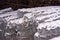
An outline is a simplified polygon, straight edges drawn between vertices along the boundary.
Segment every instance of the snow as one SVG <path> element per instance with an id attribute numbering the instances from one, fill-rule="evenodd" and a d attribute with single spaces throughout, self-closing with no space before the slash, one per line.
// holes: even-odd
<path id="1" fill-rule="evenodd" d="M 60 19 L 60 6 L 35 7 L 35 8 L 27 8 L 26 10 L 24 7 L 23 9 L 19 9 L 17 11 L 14 12 L 10 12 L 5 14 L 1 14 L 1 16 L 0 17 L 5 17 L 5 16 L 9 16 L 9 17 L 7 17 L 5 18 L 7 21 L 10 21 L 11 23 L 16 23 L 18 24 L 23 22 L 23 17 L 22 18 L 16 19 L 16 18 L 18 18 L 17 13 L 18 11 L 22 11 L 22 12 L 30 12 L 23 15 L 24 16 L 28 17 L 30 19 L 30 18 L 33 18 L 34 20 L 40 20 L 38 21 L 38 26 L 37 29 L 41 28 L 40 29 L 43 27 L 45 28 L 47 26 L 47 29 L 50 30 L 51 28 L 53 28 L 53 27 L 56 28 L 57 26 L 60 27 L 59 25 L 60 25 L 59 21 L 60 22 L 59 18 Z M 43 23 L 39 23 L 39 21 L 43 21 Z M 10 17 L 9 15 L 11 15 Z M 13 19 L 15 19 L 13 20 Z M 10 8 L 11 9 L 11 8 Z M 7 9 L 8 10 L 8 9 Z M 54 26 L 55 26 L 55 27 Z"/>
<path id="2" fill-rule="evenodd" d="M 2 31 L 1 28 L 0 31 Z"/>
<path id="3" fill-rule="evenodd" d="M 5 13 L 13 11 L 12 8 L 5 8 L 7 9 L 0 10 L 0 14 L 3 13 Z"/>
<path id="4" fill-rule="evenodd" d="M 55 21 L 44 23 L 42 23 L 38 25 L 37 29 L 42 29 L 42 27 L 46 28 L 46 25 L 48 30 L 58 27 L 60 27 L 60 20 L 57 21 Z"/>
<path id="5" fill-rule="evenodd" d="M 5 35 L 5 36 L 10 35 L 12 34 L 6 32 Z"/>
<path id="6" fill-rule="evenodd" d="M 38 37 L 40 35 L 37 31 L 37 34 L 36 32 L 34 36 Z"/>
<path id="7" fill-rule="evenodd" d="M 20 24 L 23 23 L 23 18 L 19 18 L 19 19 L 9 21 L 12 23 Z"/>
<path id="8" fill-rule="evenodd" d="M 12 11 L 14 12 L 9 12 L 5 14 L 2 14 L 0 17 L 2 17 L 6 19 L 8 21 L 18 17 L 17 15 L 17 11 Z"/>
<path id="9" fill-rule="evenodd" d="M 49 40 L 60 40 L 60 36 L 56 37 Z"/>
<path id="10" fill-rule="evenodd" d="M 44 28 L 47 28 L 49 31 L 50 29 L 54 29 L 58 27 L 60 27 L 60 6 L 35 7 L 35 8 L 27 8 L 25 9 L 24 7 L 23 9 L 19 9 L 15 11 L 7 12 L 7 10 L 9 11 L 9 10 L 11 10 L 11 8 L 8 8 L 8 9 L 3 9 L 3 10 L 0 10 L 0 13 L 1 14 L 0 17 L 2 17 L 5 18 L 8 21 L 8 23 L 16 23 L 16 24 L 22 24 L 24 21 L 27 21 L 32 19 L 37 22 L 38 26 L 37 26 L 37 30 L 42 29 L 44 27 Z M 49 40 L 59 40 L 60 39 L 60 36 L 59 37 L 56 37 Z M 37 32 L 34 34 L 35 37 L 38 37 L 40 34 L 39 32 Z M 5 36 L 10 35 L 10 33 L 7 33 L 6 31 Z M 11 26 L 9 27 L 10 29 L 13 28 Z M 18 34 L 22 34 L 19 31 Z M 24 16 L 26 19 L 24 19 Z M 0 29 L 0 31 L 3 31 Z M 20 12 L 19 12 L 20 11 Z M 2 14 L 1 13 L 2 13 Z M 4 13 L 4 14 L 3 14 Z M 19 13 L 20 13 L 20 14 Z M 20 17 L 21 16 L 21 17 Z M 9 25 L 8 25 L 9 26 Z M 16 30 L 17 30 L 17 29 Z"/>
<path id="11" fill-rule="evenodd" d="M 25 14 L 23 15 L 29 18 L 33 17 L 31 15 L 33 14 L 30 13 Z"/>
<path id="12" fill-rule="evenodd" d="M 43 21 L 43 23 L 38 23 L 38 25 L 37 29 L 41 29 L 43 26 L 45 29 L 46 25 L 48 30 L 53 29 L 57 27 L 60 27 L 59 25 L 60 25 L 59 21 L 60 22 L 59 18 L 60 20 L 60 11 L 59 13 L 60 9 L 60 6 L 49 6 L 45 7 L 41 7 L 31 8 L 24 9 L 26 8 L 20 9 L 17 10 L 20 11 L 26 12 L 24 11 L 30 12 L 23 15 L 29 18 L 29 19 L 32 18 L 35 20 Z M 14 19 L 15 23 L 19 23 L 23 21 L 24 20 L 18 21 L 18 19 L 15 21 Z"/>

